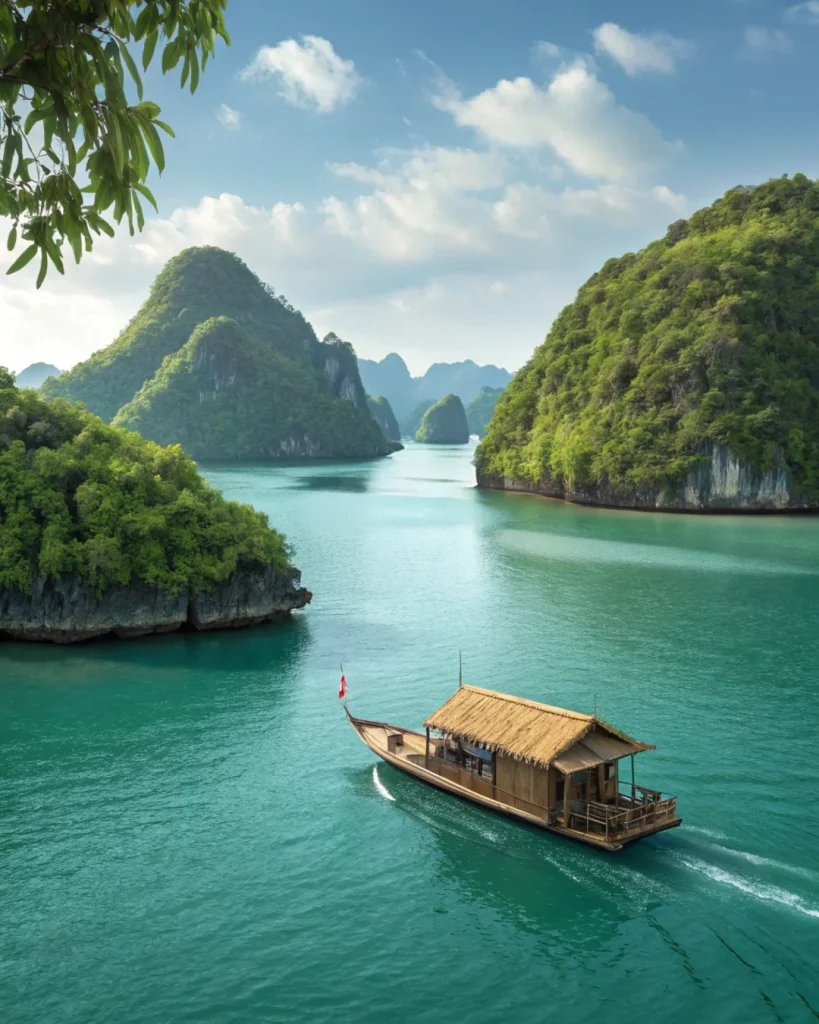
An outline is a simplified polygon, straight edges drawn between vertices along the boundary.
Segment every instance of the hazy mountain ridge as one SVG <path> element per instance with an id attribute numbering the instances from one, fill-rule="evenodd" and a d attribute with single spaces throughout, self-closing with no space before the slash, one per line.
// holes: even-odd
<path id="1" fill-rule="evenodd" d="M 36 389 L 41 387 L 45 380 L 52 376 L 59 376 L 61 372 L 57 367 L 52 364 L 41 362 L 35 362 L 26 367 L 15 375 L 15 383 L 18 388 L 31 388 Z"/>
<path id="2" fill-rule="evenodd" d="M 416 406 L 425 401 L 437 402 L 444 396 L 451 393 L 457 395 L 465 405 L 474 399 L 484 387 L 503 388 L 512 378 L 512 374 L 503 368 L 492 365 L 480 366 L 470 359 L 453 363 L 433 363 L 422 377 L 413 378 L 401 356 L 396 353 L 391 353 L 379 361 L 359 359 L 359 368 L 364 386 L 369 394 L 386 396 L 399 422 L 403 422 Z"/>

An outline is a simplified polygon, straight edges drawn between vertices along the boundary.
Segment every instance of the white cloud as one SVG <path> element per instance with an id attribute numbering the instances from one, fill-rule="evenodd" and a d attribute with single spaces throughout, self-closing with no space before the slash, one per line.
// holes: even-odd
<path id="1" fill-rule="evenodd" d="M 792 43 L 787 33 L 779 29 L 770 29 L 759 26 L 747 26 L 744 33 L 744 41 L 745 53 L 752 56 L 760 56 L 789 53 L 792 48 Z"/>
<path id="2" fill-rule="evenodd" d="M 504 233 L 533 241 L 565 236 L 570 222 L 588 221 L 617 228 L 641 221 L 658 222 L 680 218 L 687 206 L 686 197 L 674 193 L 663 185 L 642 191 L 612 184 L 594 188 L 580 189 L 568 188 L 558 193 L 528 184 L 513 184 L 507 188 L 502 198 L 493 204 L 493 218 Z"/>
<path id="3" fill-rule="evenodd" d="M 289 103 L 327 113 L 350 102 L 355 95 L 361 83 L 353 61 L 341 58 L 327 39 L 312 35 L 303 37 L 301 43 L 291 38 L 273 46 L 262 46 L 254 59 L 242 73 L 244 80 L 261 80 L 271 77 L 278 83 L 279 93 Z"/>
<path id="4" fill-rule="evenodd" d="M 216 116 L 222 126 L 231 131 L 238 131 L 241 126 L 241 116 L 240 112 L 232 108 L 223 102 L 216 110 Z"/>
<path id="5" fill-rule="evenodd" d="M 504 281 L 496 280 L 491 282 L 488 289 L 490 294 L 498 296 L 503 295 L 507 290 L 507 285 Z"/>
<path id="6" fill-rule="evenodd" d="M 655 168 L 681 147 L 681 143 L 669 143 L 646 117 L 617 104 L 610 90 L 597 77 L 587 61 L 578 58 L 571 64 L 558 70 L 545 90 L 526 77 L 501 81 L 470 99 L 464 99 L 452 88 L 441 90 L 433 101 L 438 108 L 451 113 L 459 125 L 473 127 L 490 141 L 526 150 L 549 145 L 575 172 L 585 176 L 617 181 L 629 179 Z"/>
<path id="7" fill-rule="evenodd" d="M 807 2 L 797 4 L 788 8 L 785 13 L 785 21 L 792 23 L 803 23 L 819 25 L 819 0 L 807 0 Z"/>
<path id="8" fill-rule="evenodd" d="M 602 24 L 595 29 L 593 35 L 596 52 L 608 54 L 630 75 L 635 75 L 645 72 L 653 72 L 671 74 L 675 72 L 678 60 L 693 55 L 694 47 L 690 42 L 672 36 L 664 32 L 657 32 L 648 34 L 632 33 L 611 21 Z"/>
<path id="9" fill-rule="evenodd" d="M 501 156 L 472 150 L 425 147 L 409 151 L 391 151 L 376 169 L 357 164 L 330 165 L 337 176 L 373 186 L 373 190 L 346 203 L 332 195 L 320 205 L 327 225 L 333 233 L 357 242 L 385 259 L 400 262 L 417 262 L 443 251 L 484 251 L 488 245 L 485 228 L 490 222 L 489 209 L 473 194 L 503 186 L 507 172 L 506 162 Z"/>
<path id="10" fill-rule="evenodd" d="M 559 58 L 562 52 L 561 47 L 549 41 L 542 40 L 535 43 L 533 48 L 533 52 L 536 57 L 552 59 Z"/>

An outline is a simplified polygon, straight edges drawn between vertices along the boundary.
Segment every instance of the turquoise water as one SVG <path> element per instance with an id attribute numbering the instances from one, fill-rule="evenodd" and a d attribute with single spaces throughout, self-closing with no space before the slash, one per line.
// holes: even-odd
<path id="1" fill-rule="evenodd" d="M 811 1021 L 819 1010 L 819 709 L 819 519 L 677 517 L 584 509 L 523 496 L 479 493 L 472 487 L 471 450 L 411 448 L 385 461 L 304 467 L 207 467 L 207 476 L 229 496 L 254 503 L 288 534 L 315 600 L 287 626 L 64 648 L 5 644 L 0 652 L 0 1021 L 70 1022 L 443 1021 L 631 1021 L 637 1012 L 661 1021 Z M 524 827 L 430 790 L 377 761 L 350 731 L 337 698 L 338 664 L 343 658 L 353 712 L 415 726 L 456 687 L 459 647 L 467 681 L 590 711 L 659 747 L 637 758 L 637 781 L 677 794 L 684 826 L 611 856 Z"/>

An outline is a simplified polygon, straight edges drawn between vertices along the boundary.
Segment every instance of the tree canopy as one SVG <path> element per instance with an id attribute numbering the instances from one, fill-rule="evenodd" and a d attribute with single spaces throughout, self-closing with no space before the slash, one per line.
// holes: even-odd
<path id="1" fill-rule="evenodd" d="M 289 553 L 283 537 L 268 526 L 267 517 L 248 506 L 227 501 L 210 488 L 178 445 L 163 448 L 125 430 L 109 426 L 79 406 L 60 399 L 46 401 L 35 390 L 16 390 L 8 372 L 0 366 L 0 587 L 28 592 L 36 578 L 79 577 L 101 592 L 110 584 L 138 579 L 171 594 L 188 588 L 193 595 L 228 577 L 238 566 L 273 565 L 282 572 L 289 572 Z"/>
<path id="2" fill-rule="evenodd" d="M 435 444 L 466 444 L 469 439 L 469 430 L 465 410 L 460 398 L 453 394 L 448 394 L 426 411 L 415 435 L 415 440 L 422 443 Z"/>
<path id="3" fill-rule="evenodd" d="M 266 459 L 288 457 L 372 457 L 388 454 L 393 448 L 369 413 L 352 346 L 331 334 L 320 343 L 311 325 L 285 298 L 263 283 L 236 255 L 212 246 L 185 250 L 170 261 L 156 279 L 142 308 L 112 344 L 43 386 L 43 395 L 81 401 L 93 412 L 161 444 L 180 443 L 192 457 L 202 459 Z"/>
<path id="4" fill-rule="evenodd" d="M 217 36 L 229 43 L 223 15 L 227 0 L 1 0 L 0 5 L 0 214 L 12 220 L 7 249 L 23 248 L 7 272 L 12 274 L 39 256 L 38 288 L 43 282 L 50 262 L 63 274 L 62 245 L 68 242 L 77 263 L 92 248 L 94 235 L 114 233 L 108 217 L 119 223 L 126 218 L 131 233 L 145 225 L 141 198 L 157 208 L 146 182 L 151 166 L 164 170 L 164 153 L 158 129 L 173 136 L 172 129 L 160 119 L 161 107 L 143 97 L 143 86 L 133 50 L 141 43 L 140 63 L 145 71 L 157 54 L 163 73 L 181 65 L 181 85 L 196 91 L 201 70 L 215 51 Z M 130 103 L 126 91 L 129 78 L 138 102 Z"/>
<path id="5" fill-rule="evenodd" d="M 758 472 L 784 465 L 792 474 L 796 491 L 819 497 L 819 184 L 800 174 L 752 187 L 735 187 L 711 206 L 672 224 L 664 238 L 607 263 L 580 288 L 576 300 L 560 313 L 546 339 L 501 396 L 487 434 L 475 454 L 478 471 L 484 476 L 538 482 L 549 479 L 585 484 L 607 483 L 617 489 L 663 488 L 681 481 L 715 444 L 722 444 Z"/>

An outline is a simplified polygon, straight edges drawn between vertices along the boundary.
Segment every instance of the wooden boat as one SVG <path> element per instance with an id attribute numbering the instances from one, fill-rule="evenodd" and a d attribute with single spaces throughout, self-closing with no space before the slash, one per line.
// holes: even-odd
<path id="1" fill-rule="evenodd" d="M 344 707 L 353 729 L 371 750 L 394 767 L 444 791 L 525 822 L 608 851 L 615 851 L 636 840 L 680 825 L 674 797 L 634 784 L 634 755 L 654 747 L 635 740 L 592 715 L 588 715 L 465 684 L 424 722 L 425 733 L 386 723 L 355 717 Z M 619 763 L 628 756 L 631 760 L 631 782 L 622 783 L 619 776 Z"/>

